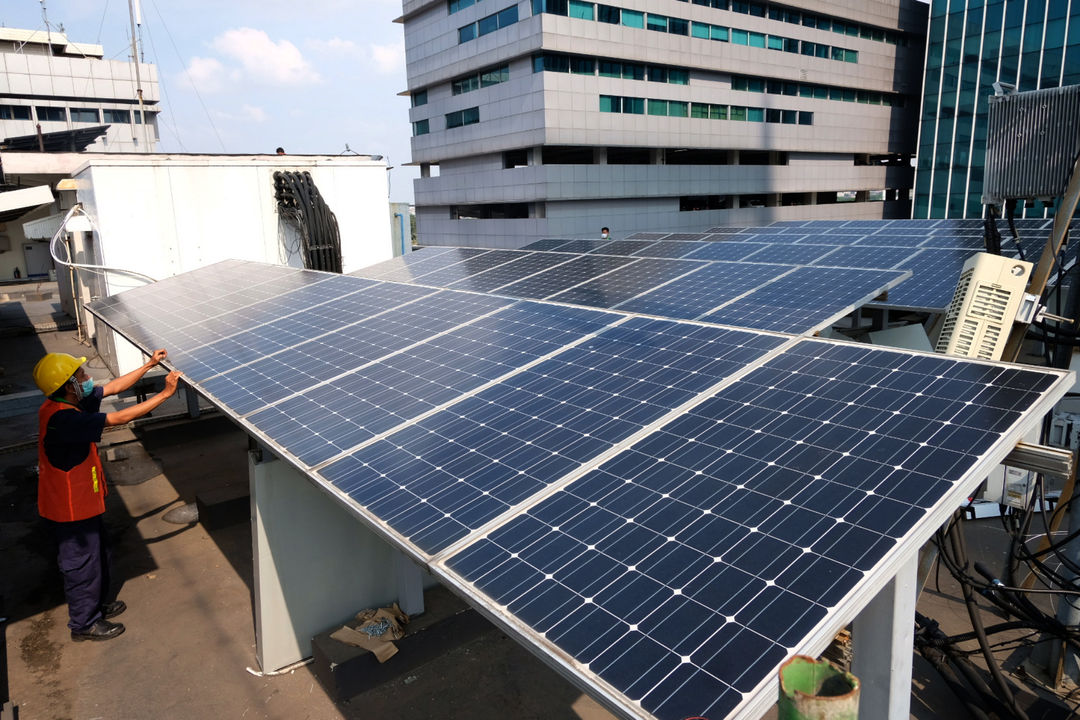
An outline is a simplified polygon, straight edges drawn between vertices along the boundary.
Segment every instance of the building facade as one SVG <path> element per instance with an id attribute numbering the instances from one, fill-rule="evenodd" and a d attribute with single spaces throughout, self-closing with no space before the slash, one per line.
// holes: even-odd
<path id="1" fill-rule="evenodd" d="M 412 160 L 422 168 L 415 190 L 419 242 L 514 247 L 542 236 L 597 234 L 608 225 L 616 238 L 640 230 L 702 229 L 713 225 L 760 224 L 786 218 L 905 217 L 909 214 L 927 7 L 913 0 L 742 2 L 731 0 L 611 0 L 611 4 L 571 0 L 403 0 L 403 17 L 413 136 Z"/>
<path id="2" fill-rule="evenodd" d="M 988 97 L 995 93 L 994 83 L 1001 83 L 1025 91 L 1080 84 L 1080 0 L 932 0 L 929 27 L 913 213 L 914 218 L 980 218 L 984 212 L 981 200 L 986 149 Z M 1026 216 L 1042 217 L 1048 210 L 1040 206 L 1025 209 Z"/>
<path id="3" fill-rule="evenodd" d="M 96 152 L 153 152 L 158 140 L 159 89 L 156 65 L 104 59 L 103 46 L 70 42 L 63 33 L 0 28 L 0 140 L 51 133 L 85 130 L 104 126 L 106 131 L 83 149 Z M 138 91 L 141 87 L 143 101 L 140 106 Z"/>

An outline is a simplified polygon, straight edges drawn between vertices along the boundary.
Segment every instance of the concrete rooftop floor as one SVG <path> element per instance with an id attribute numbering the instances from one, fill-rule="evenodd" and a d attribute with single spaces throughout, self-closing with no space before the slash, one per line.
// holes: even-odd
<path id="1" fill-rule="evenodd" d="M 333 702 L 307 666 L 277 677 L 257 676 L 252 608 L 251 524 L 243 522 L 209 532 L 201 524 L 177 525 L 163 521 L 164 514 L 211 488 L 247 485 L 245 435 L 224 417 L 208 414 L 198 421 L 168 418 L 184 411 L 180 400 L 171 400 L 152 421 L 107 432 L 101 446 L 122 451 L 105 467 L 112 483 L 105 520 L 113 541 L 115 582 L 129 610 L 119 619 L 128 627 L 124 636 L 105 643 L 72 643 L 68 637 L 66 607 L 51 541 L 36 519 L 36 409 L 0 419 L 0 555 L 3 559 L 0 615 L 6 616 L 7 682 L 11 701 L 23 720 L 42 718 L 322 718 L 475 719 L 536 718 L 598 720 L 612 717 L 603 708 L 492 626 L 478 636 L 450 646 L 437 659 L 344 702 Z M 91 347 L 79 343 L 74 330 L 54 330 L 57 308 L 50 301 L 0 302 L 0 340 L 0 398 L 35 389 L 29 371 L 43 353 L 56 350 L 88 356 L 90 373 L 100 380 L 109 375 Z M 964 718 L 966 713 L 935 671 L 916 654 L 910 718 Z M 919 611 L 939 621 L 946 632 L 959 633 L 971 628 L 958 588 L 944 572 L 938 590 L 932 581 L 919 600 Z M 1031 720 L 1076 717 L 1080 694 L 1064 701 L 1013 675 Z M 993 554 L 1004 538 L 995 520 L 966 523 L 971 551 Z M 35 325 L 47 332 L 10 334 Z M 999 658 L 1014 667 L 1016 658 L 1002 652 Z"/>

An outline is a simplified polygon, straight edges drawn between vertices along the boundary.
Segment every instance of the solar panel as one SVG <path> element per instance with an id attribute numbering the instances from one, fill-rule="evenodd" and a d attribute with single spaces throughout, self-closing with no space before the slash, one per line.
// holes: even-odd
<path id="1" fill-rule="evenodd" d="M 654 241 L 630 240 L 619 240 L 617 241 L 612 241 L 592 251 L 591 252 L 608 255 L 633 255 L 654 244 Z"/>
<path id="2" fill-rule="evenodd" d="M 590 341 L 547 360 L 320 470 L 319 474 L 423 553 L 434 554 L 618 443 L 782 342 L 780 338 L 750 335 L 746 332 L 684 325 L 658 320 L 634 319 L 602 332 Z"/>
<path id="3" fill-rule="evenodd" d="M 665 240 L 653 244 L 642 250 L 638 251 L 635 255 L 659 258 L 677 258 L 682 257 L 699 248 L 700 243 L 691 241 L 677 242 L 672 242 Z"/>
<path id="4" fill-rule="evenodd" d="M 769 246 L 765 243 L 747 242 L 714 242 L 705 244 L 686 255 L 686 259 L 716 260 L 723 261 L 743 261 L 750 255 Z"/>
<path id="5" fill-rule="evenodd" d="M 821 267 L 800 267 L 749 294 L 733 301 L 699 319 L 710 322 L 741 325 L 780 332 L 791 332 L 810 325 L 827 326 L 876 297 L 883 287 L 893 287 L 907 275 L 894 271 L 862 271 L 854 274 L 849 269 Z"/>
<path id="6" fill-rule="evenodd" d="M 409 282 L 418 275 L 428 271 L 432 268 L 455 262 L 488 252 L 488 249 L 472 248 L 451 248 L 427 247 L 357 271 L 353 275 L 377 280 Z"/>
<path id="7" fill-rule="evenodd" d="M 571 240 L 563 238 L 545 238 L 526 245 L 521 248 L 522 250 L 539 251 L 549 251 L 560 246 L 565 244 Z"/>
<path id="8" fill-rule="evenodd" d="M 274 451 L 328 490 L 346 509 L 417 560 L 579 683 L 632 717 L 674 719 L 693 714 L 746 717 L 775 701 L 775 667 L 793 652 L 817 653 L 916 548 L 1014 443 L 1070 386 L 1071 375 L 1046 371 L 596 310 L 242 263 L 225 263 L 91 304 L 90 310 L 145 349 L 167 346 L 171 355 L 219 372 L 194 385 Z M 684 276 L 723 283 L 761 267 L 763 283 L 739 301 L 782 283 L 838 283 L 837 268 L 794 268 L 776 280 L 776 266 L 713 263 Z M 181 307 L 218 308 L 214 315 L 175 326 L 152 318 L 164 297 Z M 687 261 L 586 257 L 674 268 Z M 514 260 L 471 277 L 497 273 Z M 244 331 L 242 317 L 258 322 Z"/>
<path id="9" fill-rule="evenodd" d="M 544 271 L 498 288 L 496 292 L 516 297 L 527 298 L 544 298 L 549 297 L 580 283 L 590 280 L 630 263 L 635 262 L 632 258 L 612 256 L 592 255 L 574 257 L 556 268 Z"/>
<path id="10" fill-rule="evenodd" d="M 827 253 L 833 250 L 835 246 L 821 245 L 791 245 L 778 243 L 769 245 L 747 256 L 745 260 L 756 262 L 772 262 L 790 264 L 808 264 L 820 258 Z"/>
<path id="11" fill-rule="evenodd" d="M 586 282 L 547 298 L 553 301 L 604 308 L 610 308 L 701 268 L 706 267 L 707 263 L 680 260 L 650 259 L 637 261 L 614 272 Z"/>
<path id="12" fill-rule="evenodd" d="M 522 252 L 511 250 L 492 250 L 482 254 L 469 257 L 458 262 L 454 262 L 430 271 L 417 272 L 415 281 L 423 284 L 444 287 L 448 286 L 461 279 L 469 277 L 522 257 Z"/>
<path id="13" fill-rule="evenodd" d="M 627 239 L 650 240 L 659 240 L 666 237 L 671 233 L 663 232 L 638 232 L 627 236 Z"/>
<path id="14" fill-rule="evenodd" d="M 627 715 L 675 720 L 690 717 L 756 717 L 775 701 L 775 668 L 794 652 L 816 654 L 859 610 L 853 597 L 870 582 L 879 588 L 889 579 L 874 570 L 898 562 L 905 540 L 914 548 L 926 539 L 981 477 L 971 469 L 993 449 L 999 458 L 1017 421 L 1016 407 L 1030 407 L 1053 382 L 1040 372 L 963 363 L 947 358 L 870 352 L 862 346 L 803 341 L 666 426 L 464 546 L 436 567 L 447 581 L 493 615 L 514 617 L 514 627 L 550 659 L 591 681 Z"/>
<path id="15" fill-rule="evenodd" d="M 521 257 L 488 270 L 461 279 L 450 284 L 449 288 L 479 292 L 490 292 L 500 287 L 572 260 L 572 255 L 553 253 L 523 252 Z"/>
<path id="16" fill-rule="evenodd" d="M 675 318 L 693 319 L 701 317 L 724 303 L 762 286 L 771 280 L 793 270 L 793 266 L 743 263 L 722 263 L 718 262 L 682 278 L 676 283 L 669 283 L 624 302 L 617 308 L 626 311 Z"/>

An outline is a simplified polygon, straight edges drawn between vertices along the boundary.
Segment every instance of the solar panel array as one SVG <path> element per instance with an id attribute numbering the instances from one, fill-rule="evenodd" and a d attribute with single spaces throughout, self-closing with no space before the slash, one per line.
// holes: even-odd
<path id="1" fill-rule="evenodd" d="M 666 232 L 640 232 L 629 235 L 626 240 L 574 240 L 544 239 L 526 246 L 527 250 L 751 263 L 768 263 L 792 266 L 839 267 L 913 272 L 913 278 L 893 287 L 884 300 L 867 300 L 871 307 L 942 313 L 950 302 L 965 261 L 974 253 L 984 251 L 983 220 L 974 219 L 956 220 L 824 220 L 779 222 L 765 227 L 747 228 L 715 227 L 703 233 Z M 1046 219 L 1019 219 L 1014 222 L 1021 239 L 1014 243 L 1004 221 L 998 221 L 1003 254 L 1038 261 L 1054 221 Z M 1064 268 L 1075 261 L 1075 250 L 1063 257 Z M 765 329 L 771 327 L 749 319 L 744 326 Z M 819 289 L 822 283 L 816 281 L 807 287 Z M 794 326 L 780 330 L 795 332 Z"/>
<path id="2" fill-rule="evenodd" d="M 761 246 L 779 256 L 787 249 L 783 245 L 719 243 L 694 240 L 646 243 L 636 241 L 564 240 L 541 240 L 520 251 L 492 250 L 478 254 L 475 248 L 427 248 L 354 273 L 372 279 L 392 279 L 428 286 L 471 290 L 519 298 L 542 299 L 607 309 L 629 310 L 672 318 L 710 321 L 754 329 L 803 334 L 819 331 L 903 280 L 907 273 L 889 270 L 845 269 L 801 266 L 802 259 L 788 254 L 788 264 L 764 261 L 740 263 L 724 262 L 722 258 L 694 257 L 694 253 L 709 249 Z M 673 293 L 695 296 L 692 304 L 673 304 L 668 301 Z M 826 247 L 816 252 L 808 246 L 799 249 L 815 257 L 835 248 Z M 608 246 L 616 246 L 617 254 L 605 254 Z M 843 275 L 845 282 L 837 282 L 838 275 Z M 731 280 L 717 283 L 717 277 Z"/>
<path id="3" fill-rule="evenodd" d="M 521 299 L 229 261 L 90 303 L 89 310 L 145 350 L 168 347 L 170 361 L 197 388 L 273 451 L 327 489 L 343 506 L 588 690 L 627 718 L 752 717 L 775 700 L 775 668 L 794 652 L 818 653 L 963 498 L 1070 385 L 1063 372 L 986 363 Z M 446 249 L 381 268 L 386 277 L 398 277 L 435 258 L 456 255 L 484 266 L 483 254 Z"/>

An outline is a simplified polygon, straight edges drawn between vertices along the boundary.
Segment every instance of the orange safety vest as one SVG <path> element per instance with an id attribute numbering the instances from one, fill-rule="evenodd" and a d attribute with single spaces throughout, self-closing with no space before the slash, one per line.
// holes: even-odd
<path id="1" fill-rule="evenodd" d="M 45 402 L 39 410 L 38 472 L 39 476 L 38 495 L 38 510 L 42 517 L 59 522 L 71 522 L 85 519 L 102 514 L 105 510 L 104 498 L 107 492 L 102 464 L 95 443 L 91 443 L 88 455 L 80 464 L 67 471 L 60 470 L 50 463 L 45 452 L 44 443 L 49 420 L 56 412 L 73 407 L 50 399 Z"/>

